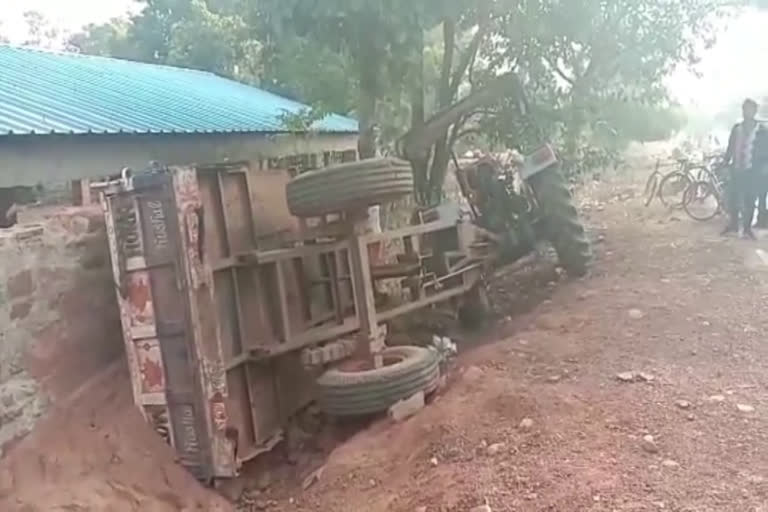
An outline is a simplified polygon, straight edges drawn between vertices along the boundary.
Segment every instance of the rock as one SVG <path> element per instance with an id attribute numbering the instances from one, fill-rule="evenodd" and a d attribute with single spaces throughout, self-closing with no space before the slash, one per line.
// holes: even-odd
<path id="1" fill-rule="evenodd" d="M 547 378 L 548 383 L 549 382 L 552 383 L 556 383 L 560 381 L 562 377 L 559 375 L 552 375 Z"/>
<path id="2" fill-rule="evenodd" d="M 505 448 L 505 444 L 503 443 L 494 443 L 487 447 L 486 452 L 489 456 L 494 456 L 498 454 Z"/>
<path id="3" fill-rule="evenodd" d="M 686 418 L 689 421 L 693 421 L 695 420 L 695 416 L 692 414 L 688 414 Z"/>
<path id="4" fill-rule="evenodd" d="M 747 413 L 751 413 L 755 411 L 755 409 L 753 406 L 745 404 L 737 404 L 737 408 L 740 412 Z"/>
<path id="5" fill-rule="evenodd" d="M 688 401 L 684 400 L 677 400 L 675 403 L 678 408 L 685 410 L 690 409 L 691 405 L 692 404 Z"/>
<path id="6" fill-rule="evenodd" d="M 321 478 L 325 468 L 325 464 L 308 475 L 304 480 L 302 484 L 302 489 L 306 491 L 308 489 L 313 485 L 318 482 Z"/>
<path id="7" fill-rule="evenodd" d="M 719 403 L 725 401 L 725 396 L 721 395 L 713 395 L 709 397 L 709 401 Z"/>
<path id="8" fill-rule="evenodd" d="M 524 339 L 517 340 L 520 345 L 527 346 L 529 344 L 528 340 Z"/>
<path id="9" fill-rule="evenodd" d="M 437 467 L 439 463 L 437 457 L 432 457 L 430 460 L 430 465 L 433 467 Z"/>
<path id="10" fill-rule="evenodd" d="M 681 465 L 679 463 L 675 461 L 670 459 L 666 459 L 660 464 L 664 467 L 671 468 L 677 468 Z"/>
<path id="11" fill-rule="evenodd" d="M 644 312 L 639 309 L 634 308 L 627 311 L 628 316 L 633 320 L 637 320 L 641 319 L 645 316 Z"/>
<path id="12" fill-rule="evenodd" d="M 534 424 L 534 421 L 530 418 L 524 418 L 520 423 L 518 428 L 522 431 L 529 431 L 533 428 Z"/>
<path id="13" fill-rule="evenodd" d="M 651 435 L 644 435 L 641 442 L 641 446 L 647 453 L 658 453 L 659 451 L 658 445 L 657 445 L 653 436 Z"/>
<path id="14" fill-rule="evenodd" d="M 470 509 L 469 512 L 493 512 L 489 505 L 482 505 Z"/>
<path id="15" fill-rule="evenodd" d="M 401 422 L 417 414 L 425 405 L 425 397 L 423 391 L 420 391 L 407 399 L 401 400 L 391 406 L 388 411 L 388 414 L 391 419 L 396 422 Z"/>
<path id="16" fill-rule="evenodd" d="M 641 372 L 637 374 L 637 377 L 641 380 L 645 382 L 651 382 L 655 380 L 655 376 L 649 373 Z"/>
<path id="17" fill-rule="evenodd" d="M 635 373 L 633 372 L 623 372 L 616 375 L 617 380 L 621 381 L 622 382 L 634 382 L 635 380 Z"/>

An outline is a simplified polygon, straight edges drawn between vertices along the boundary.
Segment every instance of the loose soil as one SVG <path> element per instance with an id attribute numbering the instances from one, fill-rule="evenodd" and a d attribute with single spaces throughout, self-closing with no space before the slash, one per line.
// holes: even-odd
<path id="1" fill-rule="evenodd" d="M 756 249 L 768 249 L 768 241 L 749 242 L 718 237 L 721 220 L 697 225 L 682 213 L 641 207 L 640 184 L 618 186 L 604 183 L 588 187 L 582 206 L 596 241 L 597 259 L 593 275 L 580 281 L 560 280 L 551 266 L 539 265 L 524 278 L 537 284 L 520 292 L 520 274 L 501 275 L 493 281 L 497 308 L 504 318 L 469 349 L 467 339 L 447 386 L 418 416 L 398 425 L 383 418 L 330 452 L 317 481 L 303 491 L 301 477 L 286 485 L 275 484 L 256 500 L 244 500 L 243 510 L 311 511 L 368 512 L 464 512 L 485 503 L 497 511 L 768 511 L 768 344 L 764 337 L 768 323 L 764 305 L 768 296 L 768 268 Z M 616 377 L 632 371 L 630 383 Z"/>
<path id="2" fill-rule="evenodd" d="M 124 361 L 120 361 L 106 370 L 65 401 L 58 403 L 33 433 L 18 443 L 0 462 L 0 510 L 14 512 L 134 512 L 142 511 L 163 512 L 186 511 L 225 512 L 232 509 L 222 498 L 202 488 L 192 476 L 175 463 L 175 454 L 144 421 L 132 403 L 130 383 Z"/>

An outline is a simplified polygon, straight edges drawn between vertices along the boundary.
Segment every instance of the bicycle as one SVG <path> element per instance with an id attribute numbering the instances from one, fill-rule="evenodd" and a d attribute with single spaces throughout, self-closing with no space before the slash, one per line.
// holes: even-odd
<path id="1" fill-rule="evenodd" d="M 665 206 L 672 209 L 678 209 L 684 207 L 685 193 L 692 183 L 699 181 L 709 181 L 712 172 L 703 164 L 694 163 L 687 158 L 677 158 L 676 163 L 677 167 L 672 171 L 665 173 L 661 173 L 662 162 L 658 158 L 654 171 L 647 180 L 645 190 L 645 206 L 649 206 L 655 197 L 659 198 L 660 202 Z M 668 167 L 674 166 L 676 162 L 666 162 L 663 166 Z"/>
<path id="2" fill-rule="evenodd" d="M 691 183 L 684 194 L 683 208 L 687 215 L 696 221 L 708 221 L 720 214 L 725 210 L 724 200 L 727 183 L 727 167 L 723 164 L 721 155 L 713 155 L 705 159 L 705 164 L 710 169 L 704 179 L 699 179 Z"/>

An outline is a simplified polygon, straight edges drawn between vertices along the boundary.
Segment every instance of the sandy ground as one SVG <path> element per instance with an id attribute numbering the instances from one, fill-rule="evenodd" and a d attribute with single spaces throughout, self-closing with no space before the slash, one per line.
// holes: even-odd
<path id="1" fill-rule="evenodd" d="M 399 425 L 381 419 L 332 451 L 317 482 L 304 491 L 299 477 L 293 483 L 274 485 L 250 500 L 244 500 L 243 510 L 374 512 L 463 512 L 485 503 L 494 511 L 725 511 L 744 512 L 768 510 L 768 344 L 764 335 L 768 322 L 764 307 L 768 296 L 768 268 L 755 251 L 768 243 L 719 238 L 721 220 L 699 225 L 679 214 L 641 206 L 638 187 L 591 186 L 583 205 L 597 243 L 597 266 L 590 278 L 547 286 L 555 275 L 551 268 L 533 270 L 534 293 L 517 291 L 519 276 L 500 276 L 494 284 L 498 310 L 509 315 L 481 337 L 479 347 L 466 350 L 458 360 L 447 388 L 419 415 Z"/>
<path id="2" fill-rule="evenodd" d="M 221 497 L 201 487 L 193 477 L 176 464 L 174 452 L 145 423 L 132 403 L 129 378 L 121 360 L 95 378 L 64 402 L 60 402 L 35 431 L 16 445 L 0 462 L 0 509 L 4 512 L 177 512 L 226 512 L 232 509 Z"/>

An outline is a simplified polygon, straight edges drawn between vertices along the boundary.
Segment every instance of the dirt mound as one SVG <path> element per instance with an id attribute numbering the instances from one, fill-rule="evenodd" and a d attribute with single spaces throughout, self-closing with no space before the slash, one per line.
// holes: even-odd
<path id="1" fill-rule="evenodd" d="M 205 489 L 176 463 L 173 451 L 146 424 L 132 403 L 129 380 L 124 362 L 120 361 L 92 380 L 67 400 L 59 403 L 30 435 L 13 447 L 0 462 L 0 510 L 12 512 L 95 511 L 125 512 L 132 511 L 173 512 L 198 510 L 224 512 L 231 510 L 228 504 L 215 494 Z"/>
<path id="2" fill-rule="evenodd" d="M 441 510 L 467 510 L 483 503 L 486 498 L 504 499 L 495 493 L 516 484 L 508 480 L 509 475 L 489 462 L 488 449 L 507 453 L 514 446 L 537 443 L 538 436 L 521 431 L 516 427 L 523 418 L 536 415 L 533 404 L 507 378 L 506 372 L 487 367 L 470 366 L 459 370 L 448 392 L 407 422 L 396 425 L 385 419 L 355 436 L 332 453 L 326 464 L 319 482 L 303 495 L 297 504 L 300 510 L 368 511 L 372 512 L 407 511 L 417 510 L 421 507 L 439 505 Z"/>

